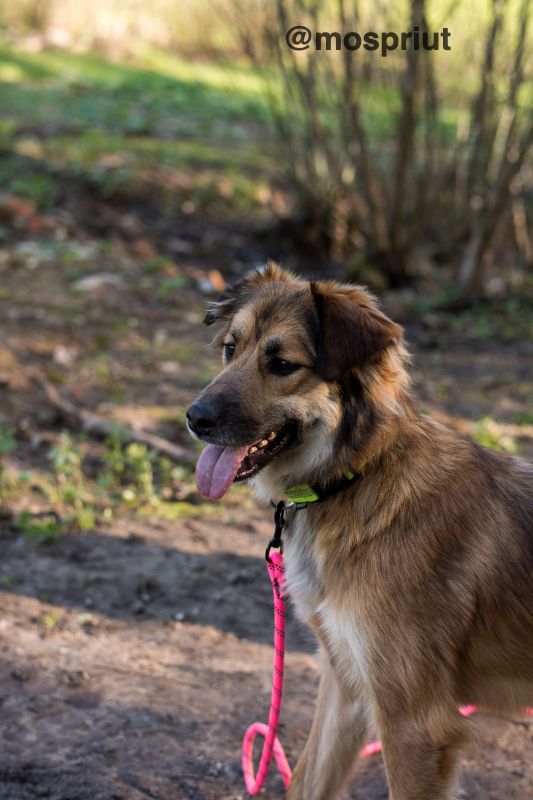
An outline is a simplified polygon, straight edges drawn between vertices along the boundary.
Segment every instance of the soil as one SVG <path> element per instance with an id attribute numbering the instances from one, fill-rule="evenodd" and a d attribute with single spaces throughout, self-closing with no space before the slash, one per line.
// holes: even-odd
<path id="1" fill-rule="evenodd" d="M 1 717 L 0 800 L 182 800 L 237 800 L 246 796 L 240 770 L 240 740 L 247 725 L 268 715 L 271 669 L 271 593 L 261 554 L 272 532 L 271 511 L 259 507 L 245 489 L 237 489 L 213 511 L 171 522 L 127 513 L 90 531 L 61 536 L 46 545 L 15 531 L 6 515 L 0 534 L 0 699 Z M 144 234 L 141 230 L 130 249 L 118 242 L 112 254 L 82 264 L 74 275 L 43 260 L 36 269 L 9 256 L 3 263 L 0 324 L 1 422 L 16 429 L 19 445 L 12 459 L 28 468 L 45 462 L 46 441 L 57 432 L 58 420 L 31 378 L 31 366 L 46 370 L 67 397 L 104 415 L 142 426 L 186 444 L 183 428 L 172 416 L 177 408 L 183 409 L 216 368 L 206 349 L 208 334 L 200 324 L 205 298 L 193 287 L 180 289 L 169 298 L 153 291 L 134 254 Z M 415 356 L 413 371 L 418 395 L 426 407 L 468 433 L 476 420 L 488 414 L 507 424 L 526 455 L 532 455 L 532 432 L 513 423 L 531 391 L 531 344 L 524 341 L 501 342 L 465 340 L 460 331 L 439 330 L 403 317 Z M 497 717 L 485 714 L 472 721 L 477 737 L 463 757 L 463 788 L 470 800 L 527 800 L 533 796 L 533 719 Z M 288 611 L 286 684 L 280 737 L 293 766 L 302 748 L 312 717 L 317 680 L 313 640 Z M 381 755 L 360 762 L 347 796 L 355 800 L 387 798 Z M 121 281 L 83 294 L 72 285 L 86 274 L 107 272 L 106 257 Z M 263 798 L 281 798 L 282 785 L 273 768 Z M 191 508 L 199 501 L 192 493 Z"/>
<path id="2" fill-rule="evenodd" d="M 44 797 L 56 800 L 177 800 L 236 800 L 245 796 L 240 769 L 240 742 L 246 726 L 256 719 L 264 720 L 268 711 L 271 664 L 271 595 L 260 553 L 272 530 L 268 513 L 228 501 L 229 518 L 213 524 L 201 519 L 183 521 L 177 526 L 156 520 L 120 522 L 111 528 L 64 537 L 44 547 L 8 532 L 1 539 L 2 572 L 13 577 L 13 588 L 1 594 L 2 618 L 0 623 L 2 742 L 0 793 L 1 800 L 27 800 Z M 463 784 L 467 797 L 477 800 L 525 800 L 533 796 L 533 721 L 483 715 L 475 719 L 476 740 L 463 758 Z M 280 736 L 292 765 L 303 746 L 312 715 L 317 680 L 312 641 L 289 612 L 286 684 Z M 386 800 L 387 788 L 380 754 L 359 763 L 348 796 L 354 800 Z M 281 798 L 281 781 L 273 768 L 262 797 Z M 54 629 L 48 630 L 44 621 L 50 612 L 58 615 Z M 92 619 L 85 623 L 83 613 L 90 611 Z"/>

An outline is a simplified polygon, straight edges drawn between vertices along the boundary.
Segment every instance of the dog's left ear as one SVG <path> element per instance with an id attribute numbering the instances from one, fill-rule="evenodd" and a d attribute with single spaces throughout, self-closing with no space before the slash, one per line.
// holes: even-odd
<path id="1" fill-rule="evenodd" d="M 282 269 L 274 262 L 268 261 L 265 266 L 249 272 L 230 286 L 226 287 L 217 300 L 209 304 L 209 308 L 203 320 L 204 324 L 209 326 L 221 320 L 234 314 L 240 305 L 248 299 L 258 287 L 265 283 L 290 281 L 293 276 L 288 272 Z"/>
<path id="2" fill-rule="evenodd" d="M 245 284 L 246 278 L 241 278 L 230 286 L 227 286 L 219 296 L 216 301 L 209 303 L 209 307 L 204 317 L 203 322 L 205 325 L 209 326 L 231 315 L 235 312 L 237 305 L 237 301 L 240 291 Z"/>
<path id="3" fill-rule="evenodd" d="M 319 327 L 317 351 L 317 371 L 325 381 L 340 380 L 350 369 L 372 362 L 388 347 L 402 338 L 402 328 L 391 320 L 379 310 L 372 296 L 364 288 L 344 286 L 333 283 L 312 281 L 310 287 L 318 317 Z"/>

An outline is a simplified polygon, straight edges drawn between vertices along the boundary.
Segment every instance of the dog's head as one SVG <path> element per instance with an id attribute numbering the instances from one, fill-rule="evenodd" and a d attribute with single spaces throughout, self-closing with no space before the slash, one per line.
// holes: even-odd
<path id="1" fill-rule="evenodd" d="M 369 435 L 377 417 L 388 409 L 391 414 L 402 387 L 401 328 L 380 312 L 375 301 L 364 288 L 319 281 L 308 282 L 295 278 L 272 263 L 263 270 L 252 272 L 224 291 L 205 316 L 205 324 L 218 326 L 215 344 L 222 352 L 223 370 L 198 396 L 187 412 L 188 427 L 193 436 L 209 444 L 201 454 L 196 471 L 198 489 L 206 496 L 219 500 L 233 483 L 260 475 L 274 485 L 315 479 L 324 471 L 340 465 L 333 462 L 349 450 L 353 454 Z"/>

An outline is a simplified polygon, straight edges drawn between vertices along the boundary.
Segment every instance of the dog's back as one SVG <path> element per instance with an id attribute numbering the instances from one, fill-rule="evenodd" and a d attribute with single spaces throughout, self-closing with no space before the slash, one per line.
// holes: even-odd
<path id="1" fill-rule="evenodd" d="M 478 582 L 475 614 L 470 628 L 461 665 L 461 685 L 468 702 L 487 705 L 493 708 L 520 708 L 533 703 L 533 466 L 521 459 L 494 453 L 473 444 L 480 471 L 490 487 L 490 493 L 480 495 L 481 502 L 487 504 L 490 520 L 484 539 L 490 547 L 480 553 L 481 562 L 491 554 L 491 579 Z"/>

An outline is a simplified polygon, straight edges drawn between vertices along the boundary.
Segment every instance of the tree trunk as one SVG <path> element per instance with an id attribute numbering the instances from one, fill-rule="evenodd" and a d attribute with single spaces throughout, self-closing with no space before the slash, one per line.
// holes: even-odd
<path id="1" fill-rule="evenodd" d="M 390 250 L 389 277 L 392 283 L 397 285 L 408 281 L 407 263 L 411 245 L 407 219 L 405 211 L 407 190 L 406 185 L 413 158 L 416 121 L 419 68 L 419 51 L 411 50 L 406 52 L 406 65 L 402 85 L 402 112 L 399 123 L 397 136 L 398 144 L 393 180 L 390 226 Z M 420 31 L 424 29 L 425 10 L 425 0 L 411 0 L 411 26 L 419 25 Z"/>
<path id="2" fill-rule="evenodd" d="M 480 74 L 480 87 L 473 105 L 470 132 L 470 157 L 467 170 L 465 200 L 463 219 L 467 224 L 472 216 L 473 199 L 478 189 L 478 184 L 487 166 L 490 156 L 490 133 L 488 129 L 490 117 L 489 113 L 492 102 L 494 62 L 496 43 L 503 19 L 503 11 L 505 0 L 492 0 L 492 20 L 486 42 L 484 62 Z"/>

